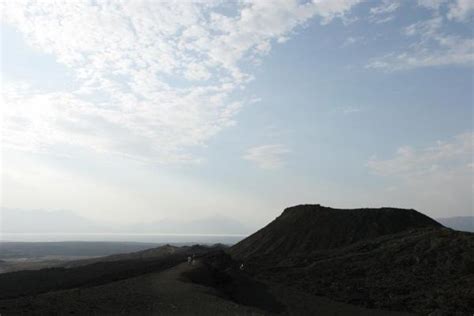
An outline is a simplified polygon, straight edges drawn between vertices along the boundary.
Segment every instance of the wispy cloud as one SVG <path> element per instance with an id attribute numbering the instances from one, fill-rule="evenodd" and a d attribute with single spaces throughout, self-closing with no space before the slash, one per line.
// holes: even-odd
<path id="1" fill-rule="evenodd" d="M 345 47 L 353 45 L 357 43 L 360 43 L 365 41 L 365 38 L 362 36 L 351 36 L 347 38 L 346 38 L 342 45 L 342 47 Z"/>
<path id="2" fill-rule="evenodd" d="M 358 113 L 363 111 L 367 109 L 359 106 L 344 106 L 342 107 L 338 107 L 336 110 L 337 112 L 345 114 L 349 114 Z"/>
<path id="3" fill-rule="evenodd" d="M 433 30 L 436 26 L 433 26 L 438 19 L 438 18 L 411 25 L 405 29 L 406 36 L 412 36 L 418 38 L 416 42 L 410 46 L 409 50 L 399 53 L 389 53 L 382 57 L 373 59 L 366 67 L 371 68 L 392 71 L 424 67 L 445 66 L 452 65 L 473 67 L 474 63 L 474 40 L 470 38 L 465 38 L 454 35 L 449 35 L 442 33 L 438 33 Z"/>
<path id="4" fill-rule="evenodd" d="M 385 14 L 394 12 L 395 11 L 400 7 L 400 3 L 396 1 L 390 1 L 384 0 L 379 6 L 373 7 L 370 9 L 370 13 L 373 15 Z"/>
<path id="5" fill-rule="evenodd" d="M 278 169 L 284 166 L 284 156 L 291 152 L 289 148 L 284 145 L 280 144 L 268 144 L 270 145 L 265 145 L 249 148 L 246 152 L 243 157 L 244 159 L 255 163 L 259 167 L 263 169 Z"/>
<path id="6" fill-rule="evenodd" d="M 460 21 L 467 21 L 471 17 L 474 10 L 474 3 L 469 0 L 456 0 L 452 1 L 448 0 L 418 0 L 418 4 L 423 7 L 433 10 L 437 16 L 441 14 L 440 10 L 443 6 L 446 7 L 447 15 L 446 15 L 448 19 Z"/>
<path id="7" fill-rule="evenodd" d="M 438 10 L 443 4 L 449 1 L 450 0 L 418 0 L 417 2 L 419 6 L 434 10 Z"/>
<path id="8" fill-rule="evenodd" d="M 448 18 L 451 19 L 459 21 L 469 21 L 469 18 L 472 17 L 472 13 L 474 12 L 474 5 L 473 1 L 467 0 L 457 0 L 457 1 L 449 6 L 449 11 L 447 15 Z"/>
<path id="9" fill-rule="evenodd" d="M 384 14 L 392 13 L 399 9 L 401 4 L 397 1 L 385 0 L 378 6 L 370 8 L 370 14 L 373 16 Z"/>
<path id="10" fill-rule="evenodd" d="M 449 141 L 439 141 L 434 145 L 427 147 L 417 149 L 409 146 L 399 147 L 394 158 L 382 160 L 372 156 L 367 165 L 374 174 L 384 176 L 393 176 L 410 177 L 435 172 L 444 172 L 454 168 L 464 168 L 468 169 L 469 165 L 472 164 L 472 154 L 474 151 L 474 133 L 467 133 L 458 135 Z"/>
<path id="11" fill-rule="evenodd" d="M 384 159 L 372 157 L 367 164 L 370 171 L 375 175 L 383 178 L 386 185 L 379 195 L 383 201 L 391 201 L 396 205 L 402 205 L 409 206 L 435 214 L 472 214 L 474 189 L 472 183 L 474 169 L 472 168 L 474 147 L 474 133 L 470 132 L 456 136 L 448 141 L 441 141 L 429 146 L 416 148 L 408 146 L 400 147 L 392 158 Z"/>
<path id="12" fill-rule="evenodd" d="M 400 2 L 391 0 L 384 0 L 380 5 L 372 7 L 370 11 L 369 21 L 373 23 L 379 24 L 388 22 L 394 19 L 395 17 L 393 13 L 399 9 L 400 7 Z"/>
<path id="13" fill-rule="evenodd" d="M 252 74 L 244 72 L 242 65 L 251 60 L 258 60 L 270 51 L 274 42 L 282 42 L 309 19 L 318 15 L 325 24 L 337 17 L 341 17 L 360 0 L 319 1 L 301 4 L 297 1 L 245 1 L 232 4 L 215 1 L 202 2 L 114 1 L 5 1 L 0 2 L 2 22 L 12 25 L 22 33 L 27 43 L 42 52 L 54 55 L 57 61 L 73 70 L 77 80 L 77 89 L 66 91 L 40 91 L 33 87 L 12 83 L 2 97 L 2 110 L 4 114 L 4 145 L 26 150 L 47 151 L 54 144 L 76 145 L 90 150 L 114 153 L 161 162 L 195 161 L 187 152 L 189 147 L 202 145 L 225 128 L 234 124 L 236 116 L 246 100 L 235 100 L 232 94 L 252 79 Z"/>
<path id="14" fill-rule="evenodd" d="M 451 2 L 440 0 L 419 0 L 418 5 L 432 11 L 432 17 L 425 20 L 417 22 L 405 27 L 402 32 L 411 43 L 408 47 L 397 52 L 391 52 L 383 56 L 374 58 L 368 63 L 367 68 L 380 69 L 388 71 L 393 71 L 424 67 L 446 66 L 451 65 L 472 67 L 474 64 L 474 40 L 470 37 L 466 37 L 450 33 L 446 25 L 446 21 L 450 19 L 454 19 L 460 22 L 470 23 L 467 18 L 471 13 L 474 8 L 471 0 L 468 4 L 461 0 Z M 447 13 L 440 8 L 444 5 L 448 5 Z"/>

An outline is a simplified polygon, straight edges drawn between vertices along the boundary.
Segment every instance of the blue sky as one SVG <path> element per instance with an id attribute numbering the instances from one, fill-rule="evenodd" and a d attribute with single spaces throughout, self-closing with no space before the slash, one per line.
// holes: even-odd
<path id="1" fill-rule="evenodd" d="M 129 1 L 1 1 L 2 173 L 2 207 L 11 209 L 66 210 L 95 221 L 120 224 L 184 218 L 193 219 L 219 215 L 237 219 L 250 226 L 258 226 L 277 216 L 285 206 L 302 203 L 319 203 L 336 207 L 393 206 L 415 208 L 434 217 L 472 215 L 473 129 L 473 2 L 464 0 L 374 1 L 345 0 L 321 1 L 158 2 L 133 0 Z"/>

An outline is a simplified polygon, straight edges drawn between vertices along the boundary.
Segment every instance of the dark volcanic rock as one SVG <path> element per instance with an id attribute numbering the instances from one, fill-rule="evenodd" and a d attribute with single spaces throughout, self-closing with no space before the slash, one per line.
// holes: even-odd
<path id="1" fill-rule="evenodd" d="M 278 262 L 265 262 L 263 257 L 248 263 L 249 267 L 255 266 L 252 272 L 261 279 L 294 286 L 312 294 L 323 295 L 341 301 L 373 308 L 414 312 L 425 315 L 437 310 L 443 311 L 444 315 L 472 315 L 474 308 L 474 234 L 459 232 L 448 229 L 425 228 L 398 233 L 360 242 L 344 247 L 327 251 L 318 251 L 298 256 L 290 256 Z"/>
<path id="2" fill-rule="evenodd" d="M 430 227 L 443 227 L 442 225 L 430 218 L 412 209 L 383 208 L 375 209 L 335 209 L 318 205 L 300 205 L 285 209 L 283 213 L 267 226 L 237 244 L 231 248 L 231 253 L 234 258 L 243 259 L 255 256 L 273 256 L 280 257 L 317 250 L 331 249 L 351 244 L 363 240 L 417 228 Z"/>
<path id="3" fill-rule="evenodd" d="M 55 267 L 32 271 L 20 271 L 0 274 L 0 300 L 25 296 L 31 296 L 46 292 L 82 287 L 89 287 L 108 283 L 137 276 L 142 274 L 158 272 L 186 261 L 188 256 L 194 255 L 198 258 L 202 255 L 216 251 L 222 251 L 222 246 L 208 247 L 197 245 L 192 246 L 176 247 L 167 245 L 128 254 L 113 255 L 107 257 L 81 260 L 69 263 L 65 267 Z"/>
<path id="4" fill-rule="evenodd" d="M 292 287 L 314 295 L 321 295 L 343 302 L 378 309 L 411 312 L 426 315 L 435 312 L 444 315 L 473 315 L 474 308 L 474 234 L 451 230 L 417 211 L 391 208 L 342 210 L 323 207 L 316 205 L 303 205 L 286 209 L 284 213 L 264 228 L 231 248 L 230 253 L 234 259 L 245 262 L 246 272 L 261 281 Z"/>

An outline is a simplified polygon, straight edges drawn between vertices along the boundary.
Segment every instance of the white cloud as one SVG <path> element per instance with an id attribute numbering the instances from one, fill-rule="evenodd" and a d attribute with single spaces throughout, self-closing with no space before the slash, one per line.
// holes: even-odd
<path id="1" fill-rule="evenodd" d="M 448 1 L 449 0 L 418 0 L 418 5 L 426 8 L 434 10 L 438 10 L 442 5 Z"/>
<path id="2" fill-rule="evenodd" d="M 395 156 L 389 159 L 378 159 L 372 156 L 367 165 L 373 174 L 383 177 L 387 182 L 386 186 L 381 188 L 380 194 L 375 194 L 375 199 L 379 199 L 380 203 L 398 206 L 415 208 L 432 216 L 470 215 L 474 210 L 473 198 L 474 194 L 473 182 L 474 172 L 472 168 L 474 148 L 473 144 L 474 138 L 474 132 L 459 135 L 448 141 L 438 142 L 434 145 L 422 148 L 415 148 L 407 146 L 399 148 Z"/>
<path id="3" fill-rule="evenodd" d="M 369 160 L 368 166 L 373 173 L 378 175 L 385 176 L 416 177 L 425 174 L 439 172 L 443 172 L 461 167 L 464 168 L 472 162 L 472 154 L 474 150 L 473 142 L 474 138 L 474 133 L 467 133 L 456 136 L 449 142 L 438 141 L 435 145 L 424 148 L 417 149 L 407 146 L 401 147 L 398 149 L 395 157 L 391 159 L 381 160 L 374 157 Z"/>
<path id="4" fill-rule="evenodd" d="M 472 16 L 474 9 L 474 5 L 473 1 L 469 0 L 418 0 L 418 5 L 435 11 L 438 16 L 444 13 L 439 10 L 446 5 L 447 8 L 446 13 L 446 17 L 451 20 L 455 20 L 459 22 L 470 22 L 469 20 Z"/>
<path id="5" fill-rule="evenodd" d="M 242 65 L 249 60 L 256 60 L 268 53 L 275 41 L 282 42 L 309 19 L 319 15 L 325 24 L 337 17 L 343 17 L 359 0 L 317 1 L 302 4 L 297 1 L 246 1 L 230 4 L 218 1 L 196 2 L 120 1 L 14 1 L 2 0 L 0 4 L 2 22 L 17 28 L 23 35 L 27 43 L 41 52 L 54 55 L 57 61 L 73 70 L 79 86 L 75 91 L 39 91 L 34 87 L 26 88 L 10 82 L 2 99 L 4 144 L 27 150 L 39 150 L 47 152 L 53 145 L 75 145 L 88 149 L 163 162 L 196 160 L 187 154 L 189 147 L 202 145 L 223 129 L 235 123 L 235 117 L 245 100 L 233 101 L 233 93 L 252 79 L 252 74 L 243 72 Z M 233 13 L 228 15 L 221 13 L 222 6 L 232 7 Z"/>
<path id="6" fill-rule="evenodd" d="M 393 20 L 396 17 L 392 14 L 400 8 L 400 2 L 391 0 L 385 0 L 379 5 L 371 8 L 370 11 L 369 21 L 377 24 L 386 23 Z"/>
<path id="7" fill-rule="evenodd" d="M 418 46 L 413 52 L 393 53 L 389 53 L 380 58 L 372 59 L 366 67 L 368 68 L 379 69 L 389 71 L 395 71 L 426 67 L 455 66 L 461 66 L 472 67 L 474 62 L 474 50 L 473 52 L 474 42 L 472 39 L 464 39 L 455 36 L 451 36 L 438 39 L 443 42 L 441 51 L 431 51 L 426 48 Z"/>
<path id="8" fill-rule="evenodd" d="M 357 43 L 360 43 L 365 41 L 365 38 L 361 36 L 351 36 L 347 38 L 346 38 L 342 45 L 342 47 L 345 47 L 353 45 Z"/>
<path id="9" fill-rule="evenodd" d="M 396 53 L 390 53 L 378 58 L 372 59 L 366 67 L 371 68 L 393 71 L 424 67 L 445 66 L 450 65 L 465 66 L 472 67 L 474 64 L 474 39 L 448 34 L 443 31 L 443 17 L 437 16 L 428 20 L 415 23 L 404 28 L 404 34 L 409 38 L 414 40 L 407 50 Z"/>
<path id="10" fill-rule="evenodd" d="M 412 24 L 404 28 L 403 32 L 411 43 L 399 51 L 391 52 L 379 57 L 373 58 L 366 67 L 391 71 L 403 70 L 424 67 L 450 66 L 451 65 L 472 67 L 474 64 L 474 41 L 472 37 L 453 34 L 447 26 L 449 20 L 454 20 L 465 23 L 469 23 L 474 9 L 474 2 L 467 0 L 418 0 L 418 6 L 428 9 L 431 13 L 431 17 L 427 19 Z M 389 6 L 387 5 L 373 8 L 371 9 L 372 19 L 377 19 L 375 12 L 380 13 L 399 8 L 400 2 L 394 2 Z"/>
<path id="11" fill-rule="evenodd" d="M 389 15 L 385 17 L 379 17 L 371 19 L 372 22 L 378 24 L 388 23 L 389 22 L 394 20 L 395 19 L 395 15 Z"/>
<path id="12" fill-rule="evenodd" d="M 284 163 L 284 156 L 290 152 L 289 148 L 284 145 L 280 144 L 268 144 L 270 145 L 265 145 L 254 147 L 248 149 L 243 157 L 244 159 L 255 163 L 259 167 L 263 169 L 277 169 L 283 167 Z"/>
<path id="13" fill-rule="evenodd" d="M 396 1 L 389 0 L 389 1 L 386 0 L 382 2 L 382 4 L 376 7 L 374 7 L 370 9 L 370 13 L 373 15 L 385 14 L 394 12 L 395 11 L 400 7 L 400 3 Z"/>
<path id="14" fill-rule="evenodd" d="M 449 6 L 449 11 L 447 15 L 448 18 L 451 19 L 461 21 L 465 21 L 469 22 L 469 18 L 471 18 L 474 10 L 474 2 L 470 0 L 457 0 L 457 1 Z"/>
<path id="15" fill-rule="evenodd" d="M 451 20 L 455 20 L 459 22 L 473 22 L 470 19 L 474 10 L 474 5 L 473 1 L 469 0 L 418 0 L 418 5 L 434 11 L 436 16 L 441 16 L 445 14 L 447 19 Z M 444 11 L 440 10 L 442 8 L 447 8 Z"/>
<path id="16" fill-rule="evenodd" d="M 210 72 L 208 71 L 206 67 L 200 64 L 198 64 L 194 63 L 189 65 L 185 73 L 185 77 L 190 80 L 206 80 L 210 78 L 211 76 Z"/>
<path id="17" fill-rule="evenodd" d="M 416 36 L 431 37 L 435 37 L 442 26 L 442 22 L 443 22 L 442 18 L 438 16 L 431 19 L 415 23 L 405 27 L 404 32 L 407 36 Z"/>

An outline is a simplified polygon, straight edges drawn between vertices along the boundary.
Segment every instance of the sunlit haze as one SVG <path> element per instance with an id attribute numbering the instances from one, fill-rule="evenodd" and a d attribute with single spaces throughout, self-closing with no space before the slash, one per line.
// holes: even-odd
<path id="1" fill-rule="evenodd" d="M 76 231 L 171 233 L 170 227 L 191 233 L 209 233 L 248 234 L 275 218 L 284 208 L 296 204 L 313 203 L 344 208 L 391 206 L 416 209 L 434 218 L 473 215 L 473 82 L 474 42 L 472 35 L 474 1 L 462 0 L 374 1 L 346 0 L 282 1 L 39 1 L 1 1 L 1 104 L 2 121 L 1 202 L 4 232 L 38 232 L 44 221 L 65 232 L 76 226 Z M 156 231 L 158 227 L 167 227 L 168 231 Z"/>

